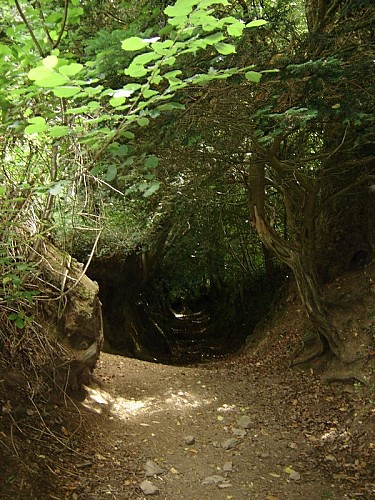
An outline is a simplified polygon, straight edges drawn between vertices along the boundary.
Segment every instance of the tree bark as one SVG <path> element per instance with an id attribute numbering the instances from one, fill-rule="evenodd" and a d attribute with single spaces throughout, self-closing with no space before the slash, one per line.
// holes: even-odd
<path id="1" fill-rule="evenodd" d="M 346 360 L 345 350 L 342 340 L 328 318 L 328 313 L 324 305 L 316 272 L 313 263 L 303 258 L 303 253 L 294 248 L 287 242 L 282 240 L 276 232 L 266 224 L 265 220 L 258 214 L 255 206 L 255 224 L 259 237 L 265 246 L 272 252 L 293 271 L 300 297 L 309 319 L 314 328 L 316 334 L 316 338 L 312 352 L 308 352 L 308 357 L 311 358 L 321 354 L 328 348 L 333 354 L 341 359 Z"/>
<path id="2" fill-rule="evenodd" d="M 314 329 L 315 336 L 314 341 L 309 347 L 306 357 L 310 359 L 328 350 L 341 359 L 346 358 L 343 343 L 328 317 L 328 312 L 325 308 L 317 273 L 311 240 L 313 233 L 310 219 L 311 203 L 306 205 L 308 213 L 304 214 L 307 219 L 304 225 L 304 234 L 298 237 L 294 234 L 295 243 L 284 239 L 266 222 L 265 205 L 265 167 L 258 164 L 250 167 L 249 181 L 247 187 L 250 200 L 250 207 L 253 224 L 263 245 L 275 256 L 292 270 L 295 278 L 301 300 L 310 321 Z"/>

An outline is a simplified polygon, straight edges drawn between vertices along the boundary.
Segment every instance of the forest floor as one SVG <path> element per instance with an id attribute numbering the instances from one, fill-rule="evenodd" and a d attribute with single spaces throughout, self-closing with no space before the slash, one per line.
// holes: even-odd
<path id="1" fill-rule="evenodd" d="M 38 412 L 33 409 L 27 410 L 23 418 L 30 421 L 27 428 L 14 423 L 10 439 L 0 428 L 0 438 L 7 452 L 0 457 L 0 498 L 5 499 L 51 499 L 96 500 L 110 498 L 122 500 L 154 497 L 169 500 L 232 500 L 367 499 L 374 498 L 374 455 L 375 451 L 373 389 L 369 383 L 371 371 L 359 370 L 360 383 L 351 367 L 351 373 L 333 367 L 333 372 L 323 371 L 333 384 L 322 379 L 320 363 L 312 364 L 308 370 L 292 370 L 289 366 L 292 354 L 301 343 L 304 315 L 297 301 L 289 297 L 286 305 L 259 329 L 259 340 L 240 354 L 193 366 L 173 366 L 146 362 L 103 353 L 85 400 L 79 403 L 69 400 Z M 347 324 L 347 314 L 352 319 L 345 331 L 358 328 L 356 319 L 361 322 L 363 332 L 374 324 L 373 276 L 363 274 L 348 276 L 331 285 L 327 293 L 344 293 L 343 300 L 350 294 L 353 311 L 339 314 Z M 17 451 L 21 460 L 11 460 L 11 451 Z M 33 419 L 43 420 L 43 430 L 35 423 Z M 374 360 L 372 350 L 367 362 Z M 362 293 L 367 282 L 366 297 Z"/>

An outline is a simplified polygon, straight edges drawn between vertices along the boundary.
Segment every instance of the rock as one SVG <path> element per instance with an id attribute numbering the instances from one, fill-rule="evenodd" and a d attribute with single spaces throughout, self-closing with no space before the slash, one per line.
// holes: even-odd
<path id="1" fill-rule="evenodd" d="M 232 472 L 233 470 L 233 462 L 231 461 L 229 461 L 225 463 L 223 467 L 223 472 Z"/>
<path id="2" fill-rule="evenodd" d="M 248 429 L 252 427 L 253 425 L 253 423 L 249 416 L 243 415 L 245 416 L 240 417 L 238 421 L 237 422 L 238 427 L 242 428 L 243 429 Z"/>
<path id="3" fill-rule="evenodd" d="M 292 470 L 290 474 L 289 473 L 289 478 L 296 481 L 299 481 L 301 478 L 300 474 L 296 471 Z"/>
<path id="4" fill-rule="evenodd" d="M 159 491 L 158 487 L 148 480 L 144 480 L 140 485 L 140 489 L 141 488 L 143 493 L 147 496 L 156 495 L 160 492 Z"/>
<path id="5" fill-rule="evenodd" d="M 226 479 L 222 476 L 218 475 L 214 475 L 212 476 L 206 477 L 202 482 L 203 485 L 210 484 L 214 484 L 225 483 L 226 481 Z"/>
<path id="6" fill-rule="evenodd" d="M 154 462 L 150 460 L 146 462 L 145 467 L 145 476 L 147 477 L 151 477 L 159 475 L 163 473 L 163 469 L 162 469 Z"/>
<path id="7" fill-rule="evenodd" d="M 246 436 L 247 433 L 245 429 L 233 428 L 232 429 L 232 433 L 237 436 L 242 438 Z"/>
<path id="8" fill-rule="evenodd" d="M 186 436 L 184 439 L 185 444 L 189 445 L 193 445 L 195 442 L 195 437 L 193 436 Z"/>
<path id="9" fill-rule="evenodd" d="M 228 439 L 222 443 L 222 448 L 226 449 L 224 450 L 228 450 L 232 449 L 238 445 L 240 441 L 238 439 L 234 438 L 229 438 L 231 439 Z"/>
<path id="10" fill-rule="evenodd" d="M 226 482 L 218 483 L 218 485 L 217 485 L 219 489 L 221 489 L 228 488 L 232 486 L 227 480 Z"/>

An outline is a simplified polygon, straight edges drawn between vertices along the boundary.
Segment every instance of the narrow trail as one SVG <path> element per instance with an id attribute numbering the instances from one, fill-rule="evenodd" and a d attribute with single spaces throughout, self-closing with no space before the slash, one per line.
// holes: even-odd
<path id="1" fill-rule="evenodd" d="M 216 500 L 227 499 L 295 500 L 305 498 L 310 500 L 355 498 L 347 495 L 347 483 L 328 474 L 318 449 L 324 445 L 324 436 L 339 424 L 332 422 L 332 411 L 337 403 L 329 388 L 319 394 L 325 400 L 323 405 L 314 391 L 302 386 L 301 378 L 291 373 L 280 376 L 259 375 L 256 371 L 240 370 L 235 362 L 219 362 L 192 367 L 169 366 L 103 354 L 96 373 L 96 381 L 90 389 L 82 412 L 86 436 L 81 446 L 85 456 L 91 457 L 89 462 L 81 467 L 79 494 L 74 498 L 95 499 L 142 499 L 150 497 L 146 488 L 156 487 L 155 498 L 171 500 Z M 327 454 L 326 460 L 336 460 Z M 146 469 L 151 477 L 145 477 Z M 348 416 L 342 411 L 343 419 Z"/>

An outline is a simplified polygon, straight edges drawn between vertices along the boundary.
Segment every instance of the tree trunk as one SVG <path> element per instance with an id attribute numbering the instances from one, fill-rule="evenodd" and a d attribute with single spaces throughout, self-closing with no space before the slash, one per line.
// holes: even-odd
<path id="1" fill-rule="evenodd" d="M 307 351 L 304 357 L 301 361 L 306 361 L 321 354 L 328 349 L 336 356 L 344 361 L 348 361 L 345 351 L 344 345 L 337 332 L 328 319 L 328 313 L 324 305 L 318 280 L 316 271 L 312 260 L 305 257 L 303 251 L 292 247 L 290 243 L 283 240 L 272 228 L 268 226 L 263 218 L 259 214 L 255 205 L 255 227 L 262 242 L 269 250 L 292 270 L 295 278 L 301 300 L 310 321 L 314 329 L 314 336 L 307 341 L 305 347 Z"/>

